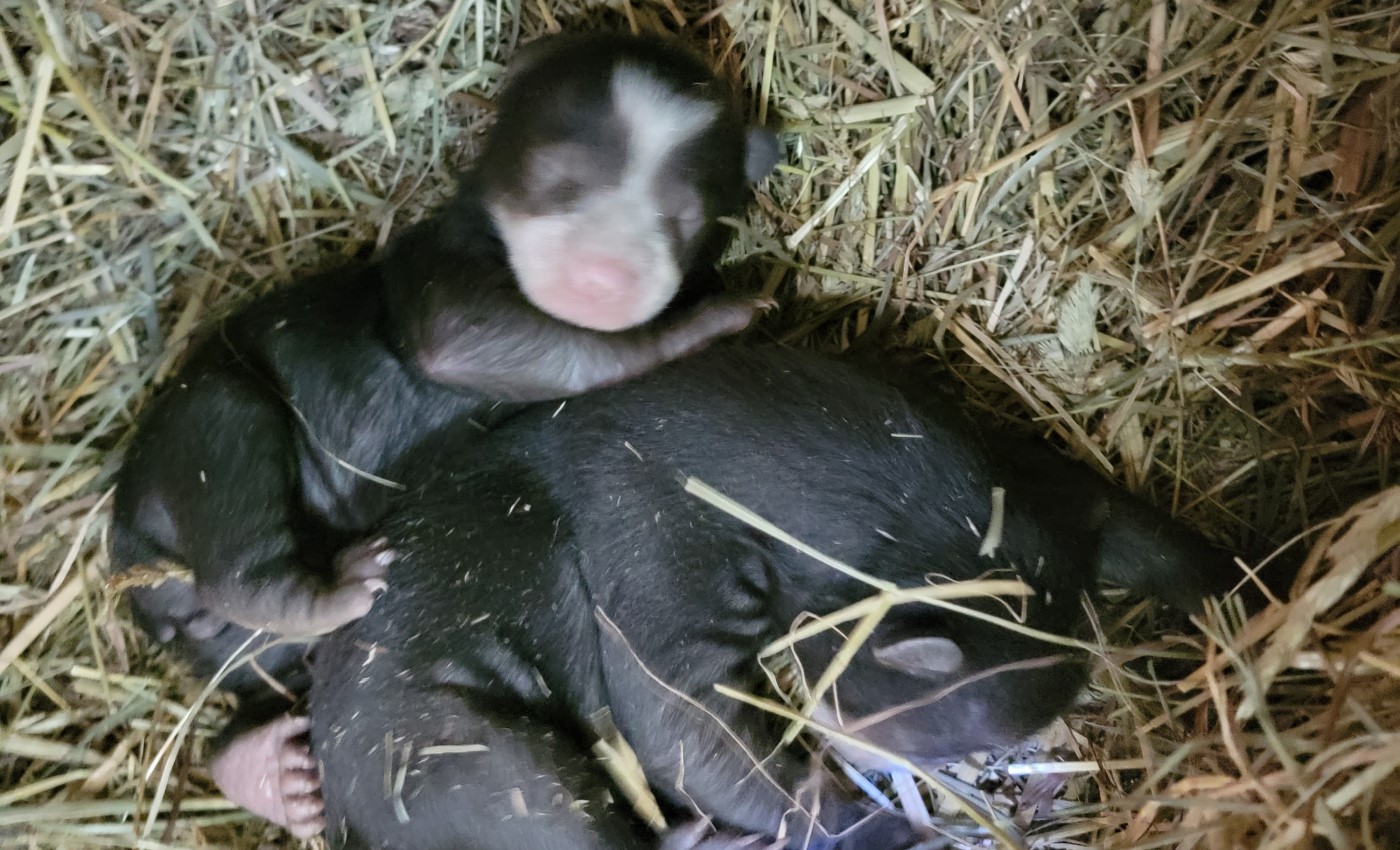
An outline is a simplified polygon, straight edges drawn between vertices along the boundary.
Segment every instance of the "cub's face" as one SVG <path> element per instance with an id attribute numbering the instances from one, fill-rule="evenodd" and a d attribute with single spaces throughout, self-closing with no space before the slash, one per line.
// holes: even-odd
<path id="1" fill-rule="evenodd" d="M 603 40 L 573 39 L 536 47 L 509 76 L 498 102 L 498 122 L 481 160 L 480 175 L 487 207 L 504 242 L 522 293 L 539 309 L 571 324 L 601 331 L 617 331 L 644 324 L 660 313 L 678 292 L 683 277 L 717 226 L 715 219 L 742 209 L 750 179 L 760 179 L 776 162 L 776 142 L 747 129 L 733 116 L 727 94 L 698 62 L 647 41 L 607 36 Z"/>

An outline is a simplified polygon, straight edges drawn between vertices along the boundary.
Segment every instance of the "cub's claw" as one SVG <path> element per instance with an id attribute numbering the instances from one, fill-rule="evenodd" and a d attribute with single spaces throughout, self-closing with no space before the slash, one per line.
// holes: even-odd
<path id="1" fill-rule="evenodd" d="M 337 583 L 334 588 L 320 594 L 311 604 L 311 614 L 303 628 L 312 629 L 318 634 L 332 631 L 363 616 L 371 609 L 375 600 L 388 589 L 385 579 L 388 567 L 398 558 L 397 552 L 390 548 L 386 537 L 352 544 L 340 551 L 335 560 Z"/>
<path id="2" fill-rule="evenodd" d="M 382 537 L 369 541 L 363 541 L 346 546 L 336 557 L 336 572 L 341 579 L 383 579 L 388 567 L 398 558 L 398 553 L 390 547 L 388 539 Z"/>

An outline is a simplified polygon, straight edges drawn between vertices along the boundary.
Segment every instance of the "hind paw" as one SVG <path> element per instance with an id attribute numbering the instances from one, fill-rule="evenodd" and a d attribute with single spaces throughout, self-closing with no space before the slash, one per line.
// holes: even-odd
<path id="1" fill-rule="evenodd" d="M 210 773 L 220 790 L 228 800 L 286 829 L 296 837 L 304 839 L 319 835 L 324 829 L 320 776 L 311 754 L 308 736 L 309 720 L 304 717 L 284 715 L 278 719 L 238 736 L 216 757 L 210 767 Z"/>

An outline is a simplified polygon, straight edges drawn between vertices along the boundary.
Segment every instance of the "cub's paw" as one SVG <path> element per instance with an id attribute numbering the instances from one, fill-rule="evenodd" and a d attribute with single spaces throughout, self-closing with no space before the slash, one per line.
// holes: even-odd
<path id="1" fill-rule="evenodd" d="M 319 773 L 312 757 L 308 738 L 309 720 L 305 717 L 285 715 L 235 738 L 212 762 L 210 772 L 216 784 L 227 799 L 264 818 L 285 828 L 295 836 L 304 839 L 319 835 L 324 829 L 323 806 Z"/>
<path id="2" fill-rule="evenodd" d="M 321 589 L 310 603 L 308 612 L 303 622 L 293 624 L 300 630 L 316 634 L 328 633 L 365 615 L 372 607 L 375 600 L 387 590 L 387 568 L 397 559 L 397 553 L 389 547 L 387 539 L 381 538 L 351 544 L 340 551 L 335 560 L 336 579 L 333 586 Z"/>

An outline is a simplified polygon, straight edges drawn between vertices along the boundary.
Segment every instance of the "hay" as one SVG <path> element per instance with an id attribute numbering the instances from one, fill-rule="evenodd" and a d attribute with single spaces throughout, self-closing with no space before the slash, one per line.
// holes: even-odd
<path id="1" fill-rule="evenodd" d="M 947 780 L 1011 815 L 1028 844 L 1059 847 L 1400 847 L 1400 617 L 1393 449 L 1400 429 L 1396 112 L 1400 67 L 1394 5 L 1382 2 L 1177 4 L 989 0 L 985 3 L 731 0 L 715 7 L 623 0 L 613 14 L 644 28 L 685 26 L 752 90 L 761 113 L 787 122 L 789 164 L 766 185 L 733 253 L 784 306 L 764 327 L 779 339 L 831 349 L 867 343 L 932 354 L 986 416 L 1023 422 L 1225 540 L 1257 553 L 1309 531 L 1308 591 L 1241 629 L 1226 612 L 1104 663 L 1095 700 L 1058 729 L 1058 751 L 1012 755 Z M 178 363 L 190 330 L 267 287 L 379 243 L 441 196 L 450 167 L 471 154 L 503 62 L 522 38 L 605 14 L 559 2 L 226 3 L 30 0 L 0 5 L 0 408 L 3 412 L 4 561 L 0 581 L 0 835 L 24 825 L 27 846 L 257 847 L 264 829 L 217 798 L 198 766 L 220 717 L 218 701 L 185 719 L 201 690 L 145 645 L 101 588 L 113 454 L 152 387 Z M 190 725 L 159 812 L 146 774 L 156 753 L 183 722 Z M 1104 612 L 1105 643 L 1124 647 L 1151 625 L 1142 606 Z M 969 843 L 986 835 L 952 826 Z"/>

